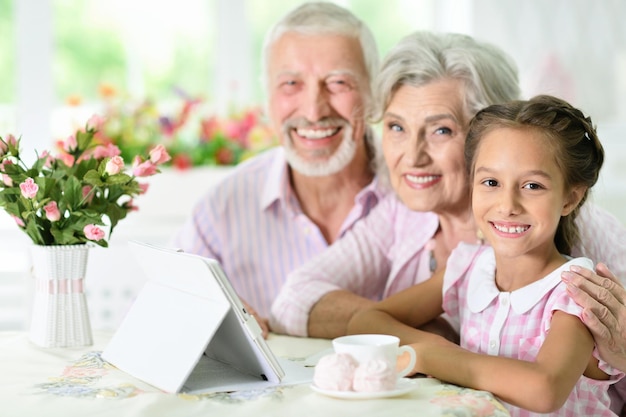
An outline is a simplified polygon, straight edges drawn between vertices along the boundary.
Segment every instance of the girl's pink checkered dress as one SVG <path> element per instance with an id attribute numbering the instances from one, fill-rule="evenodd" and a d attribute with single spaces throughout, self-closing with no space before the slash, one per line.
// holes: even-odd
<path id="1" fill-rule="evenodd" d="M 449 257 L 443 288 L 443 306 L 446 313 L 460 320 L 461 346 L 474 352 L 533 361 L 543 342 L 550 327 L 552 312 L 558 310 L 581 317 L 582 309 L 567 294 L 559 274 L 573 263 L 593 270 L 593 264 L 588 258 L 575 258 L 540 280 L 513 292 L 500 292 L 495 285 L 495 260 L 493 249 L 487 246 L 460 244 Z M 609 409 L 610 402 L 607 392 L 609 386 L 624 375 L 600 360 L 601 369 L 612 376 L 609 381 L 596 381 L 582 375 L 563 407 L 550 415 L 567 417 L 588 416 L 615 416 Z M 545 415 L 530 412 L 505 403 L 512 416 L 534 416 Z"/>

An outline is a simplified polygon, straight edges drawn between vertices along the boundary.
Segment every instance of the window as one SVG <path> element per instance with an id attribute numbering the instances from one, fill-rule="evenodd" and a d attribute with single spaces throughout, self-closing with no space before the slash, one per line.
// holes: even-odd
<path id="1" fill-rule="evenodd" d="M 0 0 L 0 64 L 0 104 L 0 135 L 4 136 L 5 133 L 14 129 L 15 119 L 12 103 L 15 99 L 15 70 L 16 66 L 11 64 L 15 62 L 15 28 L 13 16 L 13 7 L 12 0 Z"/>
<path id="2" fill-rule="evenodd" d="M 221 25 L 235 26 L 250 37 L 250 51 L 230 49 L 229 54 L 252 54 L 251 67 L 248 71 L 252 88 L 251 99 L 256 105 L 263 100 L 259 81 L 261 49 L 265 33 L 276 20 L 290 9 L 300 4 L 304 0 L 247 0 L 245 10 L 238 10 L 236 14 L 242 16 L 238 21 L 222 22 L 215 18 L 215 5 L 219 3 L 219 7 L 229 7 L 229 1 L 193 0 L 181 0 L 174 2 L 157 2 L 146 0 L 95 2 L 85 2 L 81 0 L 51 0 L 53 4 L 53 24 L 56 50 L 54 67 L 55 89 L 59 103 L 74 98 L 93 100 L 98 98 L 98 86 L 104 83 L 137 96 L 148 96 L 158 99 L 167 99 L 178 89 L 195 95 L 199 94 L 211 96 L 217 67 L 222 59 L 216 55 L 215 44 L 219 35 L 213 30 Z M 370 26 L 379 44 L 381 56 L 404 35 L 419 27 L 428 28 L 433 22 L 430 0 L 415 1 L 393 0 L 382 2 L 375 0 L 337 1 L 350 9 Z M 217 41 L 228 43 L 228 38 Z"/>
<path id="3" fill-rule="evenodd" d="M 119 93 L 162 100 L 170 98 L 181 91 L 197 94 L 206 92 L 215 60 L 211 59 L 212 51 L 212 2 L 207 0 L 178 0 L 174 2 L 157 2 L 150 0 L 115 0 L 104 2 L 76 0 L 53 0 L 53 26 L 55 42 L 54 63 L 54 81 L 57 100 L 62 103 L 68 99 L 98 100 L 99 88 L 104 85 L 115 88 Z"/>

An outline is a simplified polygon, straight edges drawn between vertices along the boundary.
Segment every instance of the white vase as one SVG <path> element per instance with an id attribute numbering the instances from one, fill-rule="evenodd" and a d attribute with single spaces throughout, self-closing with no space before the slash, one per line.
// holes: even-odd
<path id="1" fill-rule="evenodd" d="M 84 281 L 90 245 L 68 245 L 48 246 L 32 245 L 31 252 L 35 286 L 30 331 L 30 338 L 33 343 L 43 347 L 61 347 L 88 346 L 93 344 L 91 327 L 85 294 Z"/>

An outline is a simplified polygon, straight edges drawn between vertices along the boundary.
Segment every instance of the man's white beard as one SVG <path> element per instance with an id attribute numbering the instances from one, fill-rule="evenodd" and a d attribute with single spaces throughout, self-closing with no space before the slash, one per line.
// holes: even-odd
<path id="1" fill-rule="evenodd" d="M 284 144 L 285 158 L 292 169 L 306 176 L 317 177 L 332 175 L 337 173 L 344 169 L 353 160 L 357 150 L 357 144 L 352 138 L 353 129 L 349 124 L 345 123 L 343 127 L 343 137 L 339 146 L 334 153 L 327 159 L 322 161 L 316 162 L 309 161 L 299 155 L 293 146 L 290 131 L 294 128 L 288 124 L 283 125 Z"/>

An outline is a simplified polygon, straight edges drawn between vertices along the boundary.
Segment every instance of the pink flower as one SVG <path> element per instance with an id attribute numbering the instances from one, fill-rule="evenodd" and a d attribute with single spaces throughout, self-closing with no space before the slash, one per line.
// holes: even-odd
<path id="1" fill-rule="evenodd" d="M 106 164 L 105 168 L 105 172 L 109 174 L 110 175 L 114 175 L 120 173 L 124 168 L 124 162 L 122 157 L 118 156 L 113 156 Z"/>
<path id="2" fill-rule="evenodd" d="M 247 138 L 249 133 L 256 124 L 258 119 L 257 114 L 253 111 L 249 111 L 239 120 L 232 120 L 227 123 L 225 127 L 225 131 L 228 136 L 232 138 L 242 146 L 246 149 L 248 147 Z"/>
<path id="3" fill-rule="evenodd" d="M 84 200 L 85 198 L 85 203 L 88 204 L 92 201 L 94 196 L 92 192 L 92 187 L 87 185 L 82 187 L 82 196 Z"/>
<path id="4" fill-rule="evenodd" d="M 99 130 L 103 123 L 104 123 L 104 119 L 100 116 L 96 114 L 93 114 L 88 120 L 86 124 L 88 129 L 94 129 Z"/>
<path id="5" fill-rule="evenodd" d="M 14 135 L 10 134 L 9 134 L 2 140 L 0 140 L 0 156 L 4 155 L 8 150 L 9 145 L 16 146 L 17 146 L 17 140 Z"/>
<path id="6" fill-rule="evenodd" d="M 207 119 L 203 119 L 201 122 L 201 136 L 204 141 L 208 142 L 219 132 L 220 128 L 220 124 L 218 119 L 214 116 Z"/>
<path id="7" fill-rule="evenodd" d="M 150 151 L 150 161 L 155 164 L 159 165 L 164 163 L 170 160 L 171 158 L 170 156 L 163 145 L 159 144 Z"/>
<path id="8" fill-rule="evenodd" d="M 61 215 L 56 201 L 51 201 L 43 207 L 44 210 L 46 214 L 46 218 L 52 222 L 58 221 L 60 219 Z"/>
<path id="9" fill-rule="evenodd" d="M 66 152 L 70 152 L 70 153 L 76 150 L 78 146 L 76 138 L 74 135 L 70 135 L 63 144 L 63 148 Z"/>
<path id="10" fill-rule="evenodd" d="M 102 229 L 97 226 L 93 224 L 89 224 L 84 227 L 83 231 L 87 239 L 91 240 L 98 241 L 104 238 L 105 237 L 105 233 Z"/>
<path id="11" fill-rule="evenodd" d="M 71 167 L 74 165 L 75 159 L 73 155 L 66 153 L 60 153 L 62 154 L 58 155 L 58 159 L 59 159 L 64 162 L 67 166 Z"/>
<path id="12" fill-rule="evenodd" d="M 193 163 L 191 159 L 188 155 L 178 154 L 180 155 L 175 155 L 172 162 L 174 167 L 175 167 L 180 170 L 184 170 L 188 169 L 192 167 Z"/>
<path id="13" fill-rule="evenodd" d="M 124 205 L 123 206 L 130 211 L 137 211 L 139 210 L 138 206 L 134 205 L 133 199 L 130 199 L 128 202 L 124 203 Z"/>
<path id="14" fill-rule="evenodd" d="M 111 143 L 105 145 L 101 145 L 96 147 L 93 152 L 93 157 L 97 159 L 103 159 L 109 157 L 119 156 L 121 153 L 120 148 L 115 145 Z"/>
<path id="15" fill-rule="evenodd" d="M 144 194 L 148 191 L 149 187 L 149 184 L 147 183 L 138 183 L 138 185 L 140 189 L 141 190 L 139 194 Z"/>
<path id="16" fill-rule="evenodd" d="M 50 168 L 55 159 L 47 150 L 45 152 L 44 150 L 39 158 L 39 159 L 43 159 L 45 160 L 44 165 L 45 167 Z"/>
<path id="17" fill-rule="evenodd" d="M 22 219 L 14 215 L 11 215 L 11 216 L 14 220 L 18 226 L 23 227 L 25 227 L 25 224 Z"/>
<path id="18" fill-rule="evenodd" d="M 13 186 L 13 182 L 9 175 L 3 173 L 2 176 L 2 180 L 4 184 L 8 187 L 12 187 Z M 5 172 L 5 166 L 14 163 L 10 160 L 6 159 L 1 162 L 0 163 L 0 171 Z"/>
<path id="19" fill-rule="evenodd" d="M 144 162 L 141 162 L 141 158 L 137 156 L 133 162 L 133 174 L 137 177 L 144 177 L 153 175 L 157 173 L 157 167 L 152 161 L 148 160 Z"/>
<path id="20" fill-rule="evenodd" d="M 27 198 L 31 199 L 35 197 L 39 189 L 38 185 L 36 184 L 32 178 L 27 178 L 24 182 L 19 185 L 21 192 L 22 195 L 26 198 Z"/>
<path id="21" fill-rule="evenodd" d="M 235 120 L 230 120 L 225 123 L 224 128 L 226 135 L 230 138 L 240 141 L 246 132 L 244 124 L 239 121 Z"/>
<path id="22" fill-rule="evenodd" d="M 233 152 L 229 149 L 225 147 L 221 147 L 216 153 L 215 155 L 216 161 L 218 165 L 228 165 L 233 163 L 235 156 Z"/>

